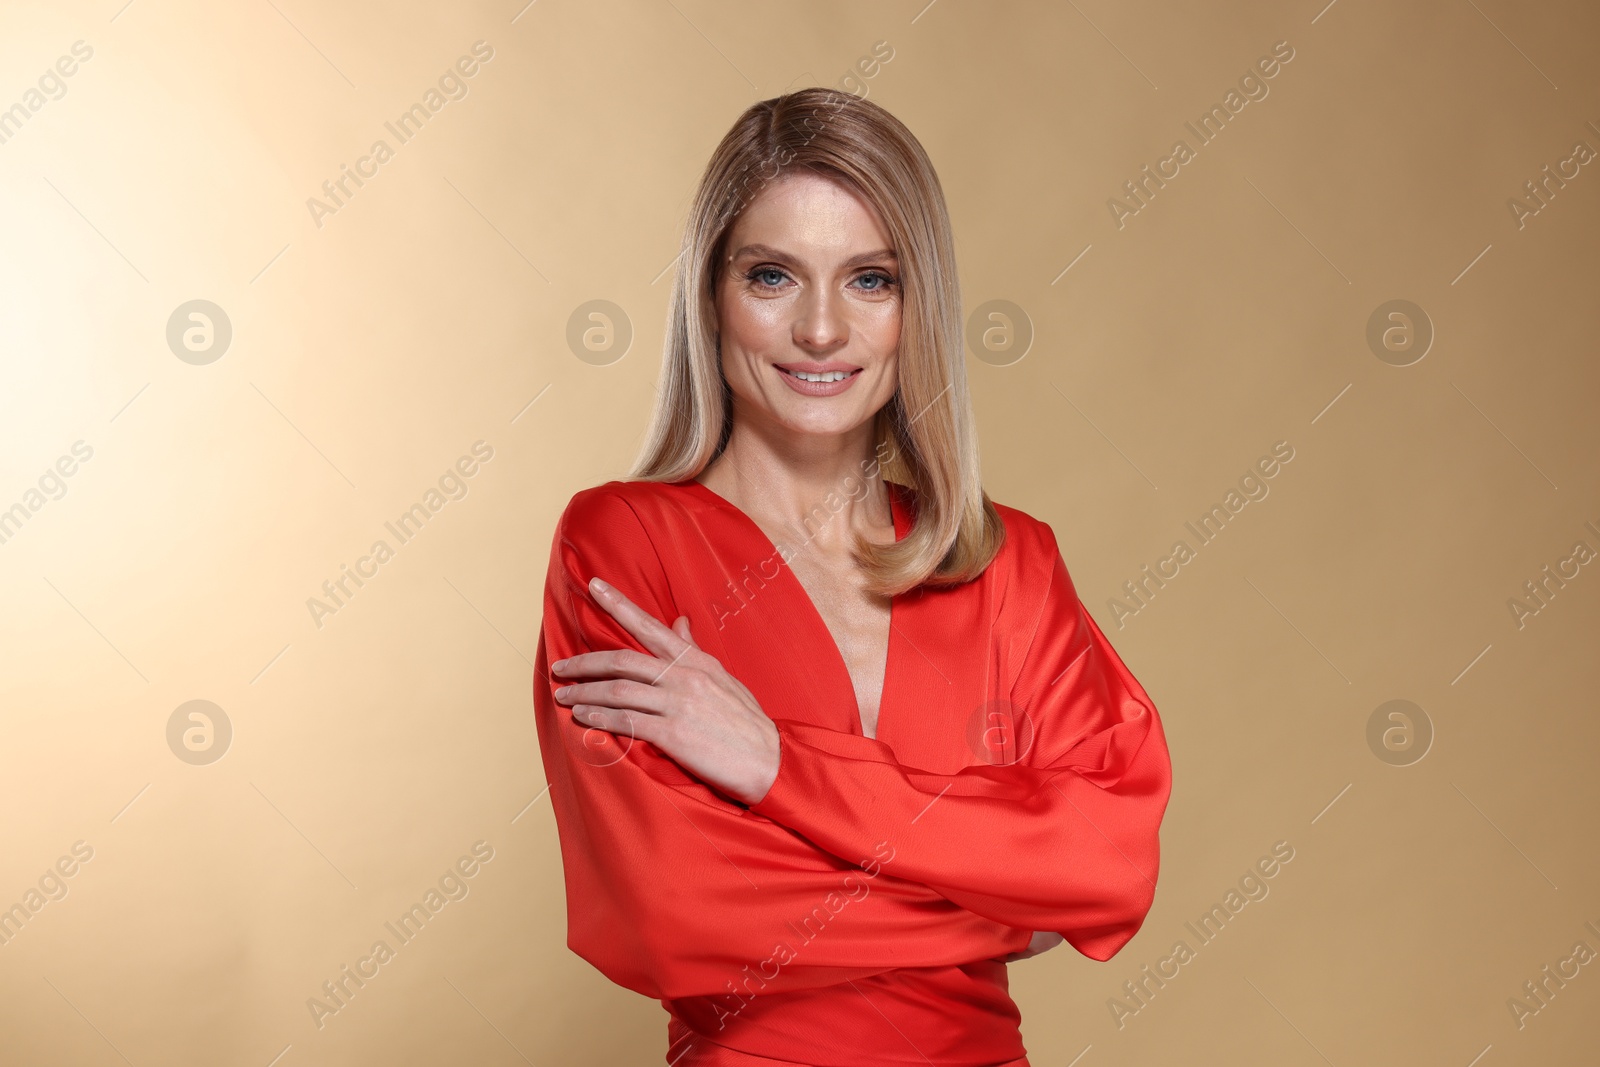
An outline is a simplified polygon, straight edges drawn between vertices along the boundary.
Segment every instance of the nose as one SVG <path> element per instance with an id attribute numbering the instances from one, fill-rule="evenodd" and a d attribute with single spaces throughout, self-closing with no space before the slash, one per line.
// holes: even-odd
<path id="1" fill-rule="evenodd" d="M 842 346 L 848 339 L 848 327 L 843 315 L 840 299 L 824 287 L 812 289 L 796 306 L 796 317 L 793 327 L 793 338 L 800 347 L 816 351 L 828 351 Z"/>

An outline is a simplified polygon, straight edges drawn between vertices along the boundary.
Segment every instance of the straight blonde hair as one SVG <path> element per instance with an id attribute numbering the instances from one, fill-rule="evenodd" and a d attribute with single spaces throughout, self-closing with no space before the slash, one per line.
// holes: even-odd
<path id="1" fill-rule="evenodd" d="M 927 154 L 908 128 L 881 106 L 849 93 L 825 88 L 807 88 L 754 104 L 741 115 L 713 153 L 696 191 L 685 229 L 671 301 L 662 378 L 645 443 L 630 478 L 670 482 L 694 478 L 723 451 L 732 428 L 732 395 L 720 368 L 715 302 L 726 239 L 735 221 L 761 190 L 787 169 L 811 172 L 849 187 L 878 211 L 897 254 L 902 290 L 902 326 L 898 357 L 898 389 L 874 418 L 876 453 L 885 477 L 915 489 L 915 520 L 904 538 L 889 545 L 858 538 L 853 552 L 872 592 L 894 596 L 919 585 L 952 585 L 977 577 L 995 557 L 1005 537 L 1004 523 L 982 487 L 976 431 L 965 371 L 960 295 L 952 232 L 941 186 Z"/>

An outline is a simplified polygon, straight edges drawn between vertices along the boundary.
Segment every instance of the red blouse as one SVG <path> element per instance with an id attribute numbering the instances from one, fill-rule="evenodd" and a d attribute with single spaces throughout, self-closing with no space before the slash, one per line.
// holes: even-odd
<path id="1" fill-rule="evenodd" d="M 612 481 L 573 496 L 554 533 L 534 691 L 536 722 L 564 864 L 570 948 L 616 983 L 661 1001 L 670 1014 L 668 1064 L 689 1065 L 1026 1065 L 1003 955 L 1025 948 L 1033 931 L 1057 931 L 1083 955 L 1106 961 L 1137 932 L 1152 902 L 1159 863 L 1158 829 L 1170 794 L 1170 761 L 1157 710 L 1080 602 L 1048 524 L 998 504 L 1007 532 L 1002 550 L 979 578 L 954 588 L 916 590 L 893 598 L 887 667 L 875 739 L 864 737 L 850 674 L 824 621 L 772 542 L 746 514 L 700 482 Z M 698 644 L 748 687 L 780 731 L 780 772 L 766 797 L 748 808 L 701 782 L 651 744 L 581 725 L 554 698 L 548 663 L 580 652 L 643 647 L 589 596 L 587 581 L 597 574 L 666 624 L 685 614 Z M 888 482 L 897 539 L 908 531 L 916 504 L 913 491 Z"/>

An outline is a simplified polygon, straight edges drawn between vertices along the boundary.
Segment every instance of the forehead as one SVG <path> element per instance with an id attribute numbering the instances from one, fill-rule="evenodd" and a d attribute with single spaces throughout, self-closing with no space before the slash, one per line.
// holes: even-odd
<path id="1" fill-rule="evenodd" d="M 813 172 L 797 171 L 785 174 L 766 185 L 734 223 L 727 245 L 730 256 L 750 242 L 774 246 L 797 255 L 824 258 L 849 255 L 866 250 L 893 247 L 880 216 L 868 201 L 848 185 Z"/>

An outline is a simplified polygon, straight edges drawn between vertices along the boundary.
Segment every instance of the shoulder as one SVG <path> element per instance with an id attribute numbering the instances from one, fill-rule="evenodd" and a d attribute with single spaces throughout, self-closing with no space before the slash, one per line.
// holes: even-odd
<path id="1" fill-rule="evenodd" d="M 557 525 L 558 537 L 565 539 L 632 540 L 645 535 L 652 524 L 651 517 L 660 513 L 668 487 L 659 482 L 611 480 L 576 492 L 569 500 L 562 512 Z"/>
<path id="2" fill-rule="evenodd" d="M 1003 532 L 999 548 L 984 570 L 974 580 L 1009 588 L 1031 584 L 1043 586 L 1060 554 L 1055 533 L 1048 523 L 1019 508 L 1001 503 L 984 494 L 1001 521 Z M 892 489 L 896 492 L 914 520 L 918 506 L 918 493 L 915 488 L 890 482 Z"/>
<path id="3" fill-rule="evenodd" d="M 1041 564 L 1048 568 L 1059 553 L 1058 543 L 1053 529 L 1047 522 L 1021 509 L 991 500 L 1005 527 L 1006 537 L 995 562 L 1028 570 L 1036 570 Z"/>
<path id="4" fill-rule="evenodd" d="M 666 544 L 680 536 L 710 504 L 686 485 L 649 480 L 613 480 L 578 491 L 569 499 L 557 523 L 557 541 L 609 545 L 642 545 L 655 541 Z"/>
<path id="5" fill-rule="evenodd" d="M 558 519 L 552 540 L 550 575 L 563 574 L 571 588 L 586 586 L 590 577 L 599 574 L 641 605 L 663 603 L 668 585 L 667 568 L 672 540 L 671 530 L 664 530 L 659 520 L 661 504 L 658 483 L 611 481 L 573 493 Z"/>
<path id="6" fill-rule="evenodd" d="M 1002 557 L 1031 556 L 1046 550 L 1055 550 L 1056 542 L 1053 530 L 1047 523 L 1018 508 L 1001 503 L 984 494 L 999 516 L 1004 527 L 1005 535 L 997 561 Z M 917 489 L 900 483 L 886 482 L 899 497 L 913 518 L 917 514 L 919 497 Z"/>
<path id="7" fill-rule="evenodd" d="M 999 599 L 1003 613 L 1016 620 L 1018 626 L 1032 632 L 1052 602 L 1076 602 L 1078 593 L 1064 562 L 1054 530 L 1049 523 L 1021 509 L 991 501 L 1006 527 L 1006 537 L 986 576 L 1000 589 Z"/>
<path id="8" fill-rule="evenodd" d="M 1062 609 L 1078 609 L 1078 591 L 1050 524 L 1024 510 L 993 502 L 1006 530 L 1005 541 L 989 567 L 998 592 L 998 603 L 1002 616 L 1008 617 L 1018 633 L 1027 633 L 1030 647 L 1041 624 Z"/>
<path id="9" fill-rule="evenodd" d="M 570 497 L 554 528 L 545 585 L 546 617 L 562 621 L 557 624 L 612 633 L 613 620 L 595 604 L 590 587 L 593 578 L 601 578 L 657 619 L 673 619 L 677 614 L 673 592 L 675 558 L 671 552 L 672 537 L 639 513 L 649 501 L 651 487 L 643 483 L 612 481 L 578 491 Z M 617 630 L 610 648 L 631 640 Z"/>
<path id="10" fill-rule="evenodd" d="M 562 529 L 603 527 L 637 514 L 633 505 L 642 494 L 637 487 L 643 483 L 612 480 L 601 484 L 580 490 L 571 497 L 562 512 L 559 523 Z"/>

